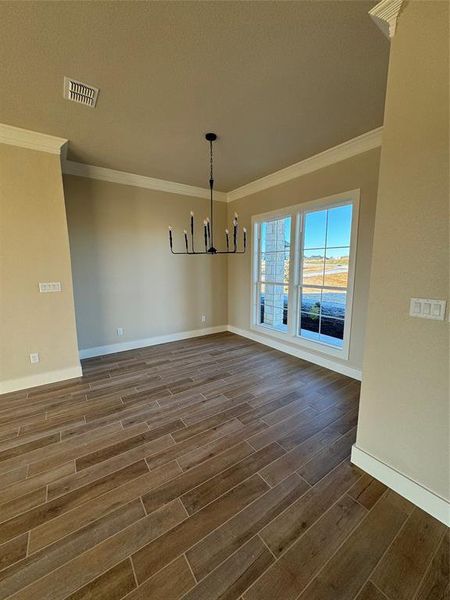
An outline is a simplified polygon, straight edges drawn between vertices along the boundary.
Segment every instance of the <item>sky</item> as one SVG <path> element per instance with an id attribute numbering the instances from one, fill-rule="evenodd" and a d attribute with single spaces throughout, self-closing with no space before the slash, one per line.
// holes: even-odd
<path id="1" fill-rule="evenodd" d="M 304 249 L 324 249 L 349 247 L 350 243 L 352 214 L 352 205 L 350 204 L 326 210 L 307 212 L 305 215 Z M 284 219 L 284 229 L 286 246 L 290 244 L 291 228 L 291 216 Z M 331 257 L 344 255 L 349 253 L 336 250 L 327 250 L 327 256 Z M 265 225 L 263 222 L 262 231 L 261 250 L 265 252 Z M 304 253 L 308 255 L 312 255 L 309 251 Z M 324 254 L 318 252 L 315 254 Z"/>
<path id="2" fill-rule="evenodd" d="M 352 217 L 352 205 L 346 205 L 327 210 L 310 212 L 305 214 L 305 224 L 304 247 L 306 249 L 319 248 L 346 247 L 350 246 L 351 223 Z M 334 255 L 339 256 L 339 253 L 333 253 Z M 333 255 L 327 252 L 327 255 Z"/>

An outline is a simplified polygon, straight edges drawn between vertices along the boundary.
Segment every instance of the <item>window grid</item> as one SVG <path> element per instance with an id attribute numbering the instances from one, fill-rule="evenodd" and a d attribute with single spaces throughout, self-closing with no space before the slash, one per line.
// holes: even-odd
<path id="1" fill-rule="evenodd" d="M 348 263 L 347 267 L 347 278 L 345 286 L 325 285 L 327 272 L 327 256 L 330 251 L 342 248 L 347 250 L 350 256 L 350 246 L 338 245 L 328 248 L 329 230 L 329 216 L 334 207 L 305 211 L 304 225 L 300 239 L 300 275 L 297 295 L 298 299 L 297 311 L 298 317 L 297 335 L 310 340 L 314 340 L 323 344 L 334 345 L 340 349 L 344 344 L 346 312 L 344 303 L 344 316 L 328 315 L 323 313 L 323 291 L 325 290 L 336 293 L 344 293 L 347 300 L 348 286 Z M 305 241 L 306 231 L 306 219 L 309 214 L 317 213 L 325 210 L 325 235 L 323 247 L 306 247 Z M 305 283 L 304 269 L 306 254 L 315 250 L 323 251 L 323 260 L 321 277 L 322 283 Z M 317 290 L 320 294 L 318 304 L 318 316 L 317 331 L 302 326 L 308 317 L 313 322 L 311 307 L 309 311 L 303 310 L 304 290 Z M 323 332 L 324 326 L 328 324 L 331 332 L 333 322 L 335 323 L 334 336 Z M 336 326 L 342 323 L 342 338 L 340 329 Z M 329 303 L 339 305 L 339 302 L 335 301 Z"/>
<path id="2" fill-rule="evenodd" d="M 281 211 L 253 217 L 255 240 L 253 259 L 253 278 L 252 327 L 263 328 L 273 336 L 297 341 L 299 345 L 312 348 L 346 359 L 348 358 L 353 294 L 353 286 L 356 245 L 356 234 L 359 198 L 359 189 L 339 196 L 297 205 Z M 289 254 L 289 281 L 261 281 L 260 273 L 261 245 L 261 231 L 263 223 L 290 218 L 291 222 L 290 235 L 288 240 Z M 259 320 L 259 287 L 262 283 L 287 286 L 287 325 L 282 331 L 274 329 Z M 323 332 L 320 340 L 301 336 L 302 291 L 311 288 L 320 289 L 319 332 Z M 322 278 L 320 286 L 303 280 L 304 252 L 323 249 L 323 262 L 320 270 Z M 317 240 L 317 233 L 309 237 L 310 247 L 304 249 L 306 220 L 308 213 L 326 212 L 326 226 L 323 239 Z M 345 242 L 339 244 L 340 229 L 339 214 L 348 219 Z M 335 212 L 331 222 L 329 210 L 348 207 L 351 214 Z M 340 335 L 340 345 L 330 344 L 328 333 Z M 345 280 L 345 286 L 336 278 L 330 282 L 331 276 L 336 274 Z M 326 247 L 312 243 L 318 241 Z M 326 274 L 336 269 L 336 273 Z M 332 297 L 333 292 L 340 296 Z M 330 240 L 333 245 L 328 248 Z M 347 252 L 338 253 L 341 249 Z"/>

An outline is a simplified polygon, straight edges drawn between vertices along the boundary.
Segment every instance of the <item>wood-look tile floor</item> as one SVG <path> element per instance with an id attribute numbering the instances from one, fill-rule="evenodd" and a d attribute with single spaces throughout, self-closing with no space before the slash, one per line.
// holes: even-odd
<path id="1" fill-rule="evenodd" d="M 448 598 L 449 537 L 443 525 L 350 464 L 349 457 L 357 420 L 359 385 L 354 380 L 227 333 L 91 359 L 84 361 L 82 379 L 0 396 L 0 598 L 44 600 L 74 599 L 143 600 L 233 600 L 435 600 Z"/>

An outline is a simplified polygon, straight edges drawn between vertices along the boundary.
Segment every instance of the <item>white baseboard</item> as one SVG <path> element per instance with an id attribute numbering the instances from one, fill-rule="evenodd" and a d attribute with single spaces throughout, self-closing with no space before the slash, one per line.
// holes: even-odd
<path id="1" fill-rule="evenodd" d="M 363 450 L 354 444 L 352 448 L 351 457 L 351 462 L 411 502 L 443 523 L 450 528 L 450 503 L 442 497 L 437 495 L 417 482 L 404 475 Z"/>
<path id="2" fill-rule="evenodd" d="M 361 381 L 362 377 L 362 373 L 360 370 L 344 365 L 333 360 L 316 355 L 301 348 L 294 347 L 274 339 L 268 337 L 264 337 L 252 331 L 245 330 L 228 325 L 228 331 L 276 349 L 280 351 L 319 365 L 342 374 Z"/>
<path id="3" fill-rule="evenodd" d="M 228 331 L 250 339 L 286 353 L 314 363 L 359 380 L 361 379 L 361 371 L 340 364 L 332 360 L 320 357 L 302 349 L 293 347 L 278 341 L 269 339 L 252 332 L 227 325 L 222 325 L 206 328 L 141 339 L 95 347 L 80 349 L 79 354 L 81 359 L 94 357 L 176 341 Z M 11 392 L 83 376 L 81 367 L 73 367 L 71 368 L 48 372 L 0 382 L 0 394 Z"/>
<path id="4" fill-rule="evenodd" d="M 181 332 L 165 335 L 139 339 L 130 341 L 83 349 L 79 350 L 80 359 L 90 358 L 130 350 L 176 341 L 228 331 L 226 325 L 217 326 L 194 330 Z"/>
<path id="5" fill-rule="evenodd" d="M 81 365 L 76 367 L 73 367 L 26 376 L 21 378 L 0 381 L 0 394 L 3 394 L 39 386 L 66 380 L 81 377 L 82 375 Z"/>

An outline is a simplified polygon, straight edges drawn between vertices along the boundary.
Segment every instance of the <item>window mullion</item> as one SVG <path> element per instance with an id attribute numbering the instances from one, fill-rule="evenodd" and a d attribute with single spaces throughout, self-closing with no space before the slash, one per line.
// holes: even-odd
<path id="1" fill-rule="evenodd" d="M 288 333 L 293 336 L 295 335 L 296 322 L 295 315 L 295 284 L 294 280 L 295 276 L 295 255 L 297 239 L 297 217 L 295 213 L 290 214 L 291 220 L 290 245 L 288 282 L 287 286 L 288 290 Z"/>
<path id="2" fill-rule="evenodd" d="M 299 314 L 300 291 L 301 273 L 303 266 L 302 256 L 303 234 L 303 212 L 298 210 L 296 216 L 294 243 L 293 245 L 294 251 L 293 269 L 294 269 L 292 284 L 293 295 L 292 302 L 293 328 L 291 332 L 294 336 L 298 336 L 299 326 Z"/>

